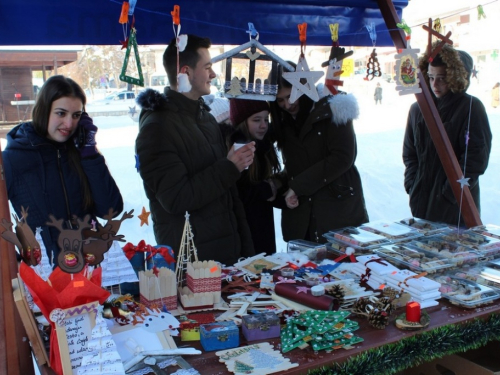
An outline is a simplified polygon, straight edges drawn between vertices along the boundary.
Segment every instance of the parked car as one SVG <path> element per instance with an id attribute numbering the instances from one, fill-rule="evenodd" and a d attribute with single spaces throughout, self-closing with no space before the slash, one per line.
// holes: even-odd
<path id="1" fill-rule="evenodd" d="M 116 92 L 109 95 L 102 99 L 96 100 L 88 104 L 97 105 L 107 105 L 111 104 L 130 103 L 134 102 L 136 97 L 135 93 L 131 91 L 123 91 L 119 92 Z"/>

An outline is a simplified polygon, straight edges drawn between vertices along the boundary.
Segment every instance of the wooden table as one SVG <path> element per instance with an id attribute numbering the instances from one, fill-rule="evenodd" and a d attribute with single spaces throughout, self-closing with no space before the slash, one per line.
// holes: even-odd
<path id="1" fill-rule="evenodd" d="M 290 359 L 292 363 L 299 363 L 298 367 L 286 371 L 275 373 L 288 375 L 305 374 L 308 370 L 326 366 L 331 366 L 332 362 L 342 362 L 353 356 L 370 349 L 393 343 L 417 334 L 423 331 L 406 331 L 396 328 L 394 321 L 397 316 L 405 311 L 401 308 L 391 315 L 390 323 L 384 330 L 379 330 L 370 326 L 366 319 L 356 317 L 352 315 L 348 318 L 360 322 L 360 328 L 353 333 L 365 340 L 361 343 L 356 345 L 353 349 L 347 350 L 341 349 L 327 353 L 323 350 L 315 354 L 311 347 L 304 349 L 295 349 L 282 355 Z M 500 302 L 476 309 L 464 309 L 451 304 L 442 299 L 440 305 L 426 309 L 431 318 L 430 325 L 424 331 L 430 330 L 449 324 L 459 324 L 477 318 L 487 319 L 491 313 L 500 313 Z M 204 352 L 199 356 L 183 356 L 184 359 L 202 374 L 224 374 L 228 373 L 226 366 L 220 362 L 214 352 Z M 200 342 L 183 342 L 179 340 L 177 344 L 181 346 L 187 344 L 203 351 Z M 275 349 L 280 347 L 280 338 L 265 340 L 274 345 Z M 245 346 L 249 344 L 240 334 L 240 346 Z M 250 343 L 257 343 L 257 340 Z"/>
<path id="2" fill-rule="evenodd" d="M 360 328 L 354 334 L 363 338 L 363 342 L 356 345 L 353 349 L 347 350 L 341 349 L 327 353 L 323 350 L 315 354 L 312 348 L 300 349 L 295 349 L 283 355 L 294 363 L 298 362 L 299 366 L 286 371 L 274 373 L 278 375 L 296 375 L 303 374 L 312 369 L 331 366 L 333 362 L 343 362 L 367 350 L 394 343 L 425 331 L 432 330 L 446 325 L 463 323 L 477 318 L 486 319 L 493 313 L 500 313 L 500 302 L 475 309 L 464 309 L 449 303 L 442 298 L 439 305 L 426 309 L 430 316 L 430 325 L 425 330 L 417 331 L 404 331 L 395 327 L 394 321 L 397 316 L 404 312 L 404 308 L 397 309 L 391 316 L 389 325 L 384 330 L 378 330 L 370 326 L 366 319 L 352 315 L 348 318 L 359 322 Z M 229 374 L 225 364 L 220 362 L 214 352 L 205 352 L 199 341 L 182 342 L 177 336 L 175 339 L 178 346 L 190 346 L 202 351 L 202 355 L 190 356 L 183 356 L 184 359 L 203 375 L 208 374 Z M 53 371 L 45 366 L 39 369 L 42 375 L 54 375 Z M 276 349 L 280 347 L 280 338 L 265 340 L 273 345 Z M 258 343 L 258 341 L 247 342 L 240 334 L 240 346 L 245 346 L 252 343 Z"/>

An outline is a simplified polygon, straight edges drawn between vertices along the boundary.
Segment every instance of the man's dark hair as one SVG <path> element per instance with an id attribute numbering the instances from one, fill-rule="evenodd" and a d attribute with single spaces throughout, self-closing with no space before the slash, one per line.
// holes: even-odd
<path id="1" fill-rule="evenodd" d="M 199 60 L 200 56 L 198 52 L 198 48 L 205 48 L 207 49 L 211 47 L 211 40 L 208 38 L 203 38 L 192 34 L 188 34 L 187 44 L 183 52 L 179 52 L 179 68 L 180 68 L 186 65 L 194 69 Z M 177 55 L 176 38 L 173 38 L 165 50 L 163 57 L 163 64 L 171 86 L 177 87 Z"/>

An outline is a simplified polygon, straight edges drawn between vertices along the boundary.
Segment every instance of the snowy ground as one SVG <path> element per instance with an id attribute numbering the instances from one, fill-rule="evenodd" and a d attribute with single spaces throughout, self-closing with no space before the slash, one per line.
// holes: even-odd
<path id="1" fill-rule="evenodd" d="M 361 174 L 366 202 L 370 220 L 397 220 L 411 216 L 408 204 L 408 198 L 403 187 L 403 176 L 404 168 L 401 155 L 404 130 L 408 108 L 415 100 L 413 95 L 399 96 L 392 84 L 381 82 L 383 89 L 383 104 L 376 106 L 373 100 L 373 94 L 376 83 L 359 80 L 347 81 L 344 89 L 357 95 L 360 106 L 360 118 L 355 122 L 358 144 L 358 156 L 356 164 Z M 148 201 L 144 193 L 141 179 L 135 169 L 134 147 L 139 125 L 128 116 L 123 116 L 94 116 L 94 122 L 100 128 L 97 137 L 98 147 L 105 156 L 109 167 L 119 186 L 125 201 L 125 210 L 133 209 L 136 215 L 140 213 L 143 206 L 148 210 Z M 485 174 L 480 180 L 481 186 L 482 218 L 484 223 L 500 224 L 500 201 L 498 177 L 500 173 L 500 108 L 492 110 L 488 94 L 471 85 L 471 93 L 481 98 L 488 111 L 493 137 L 493 144 L 489 167 Z M 128 241 L 136 244 L 142 239 L 151 244 L 155 244 L 152 225 L 139 227 L 139 219 L 135 217 L 124 222 L 122 226 L 122 232 Z M 286 251 L 286 243 L 282 240 L 280 224 L 280 210 L 275 210 L 275 218 L 278 250 Z"/>

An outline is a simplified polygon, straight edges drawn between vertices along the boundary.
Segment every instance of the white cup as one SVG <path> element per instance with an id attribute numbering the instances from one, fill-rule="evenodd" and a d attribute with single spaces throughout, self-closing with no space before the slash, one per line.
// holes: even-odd
<path id="1" fill-rule="evenodd" d="M 248 143 L 234 143 L 234 151 L 235 151 L 242 147 L 246 145 Z M 247 169 L 248 169 L 248 167 L 244 168 Z"/>

